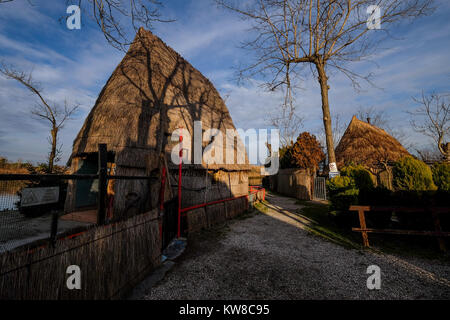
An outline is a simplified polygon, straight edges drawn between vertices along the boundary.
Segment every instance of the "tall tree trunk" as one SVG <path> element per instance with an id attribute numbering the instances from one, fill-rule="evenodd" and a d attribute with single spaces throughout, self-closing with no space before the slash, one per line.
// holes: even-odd
<path id="1" fill-rule="evenodd" d="M 57 149 L 57 140 L 58 128 L 54 127 L 53 128 L 51 131 L 51 150 L 49 155 L 48 164 L 48 168 L 50 173 L 53 173 L 54 167 L 54 163 L 56 155 Z"/>
<path id="2" fill-rule="evenodd" d="M 323 120 L 325 132 L 327 149 L 329 164 L 336 163 L 336 160 L 334 147 L 332 127 L 330 111 L 328 97 L 328 92 L 329 88 L 328 83 L 328 77 L 326 76 L 325 67 L 322 62 L 317 62 L 315 63 L 318 73 L 318 78 L 321 90 Z"/>
<path id="3" fill-rule="evenodd" d="M 438 142 L 438 146 L 439 150 L 443 156 L 444 157 L 444 161 L 449 162 L 450 162 L 450 143 L 448 142 L 444 144 L 443 141 L 443 137 L 441 137 Z"/>

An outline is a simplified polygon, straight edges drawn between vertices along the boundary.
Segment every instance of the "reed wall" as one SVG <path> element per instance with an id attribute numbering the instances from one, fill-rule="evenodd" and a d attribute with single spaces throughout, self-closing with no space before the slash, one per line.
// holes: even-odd
<path id="1" fill-rule="evenodd" d="M 92 228 L 79 236 L 72 239 L 58 240 L 54 248 L 50 246 L 30 250 L 11 252 L 0 255 L 0 299 L 115 299 L 123 297 L 152 270 L 160 264 L 161 246 L 158 227 L 157 210 L 139 215 L 115 224 Z M 69 265 L 78 265 L 81 270 L 81 289 L 68 290 L 66 283 L 69 276 L 66 272 Z"/>

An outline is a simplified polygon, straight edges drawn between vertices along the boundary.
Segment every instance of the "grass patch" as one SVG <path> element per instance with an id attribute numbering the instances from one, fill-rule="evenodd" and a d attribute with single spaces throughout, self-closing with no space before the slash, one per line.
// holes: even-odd
<path id="1" fill-rule="evenodd" d="M 253 211 L 257 211 L 256 214 L 259 214 L 259 212 L 263 213 L 267 213 L 269 209 L 268 208 L 266 205 L 266 201 L 263 201 L 259 202 L 254 205 L 254 209 L 257 209 Z"/>
<path id="2" fill-rule="evenodd" d="M 310 201 L 302 200 L 298 200 L 295 202 L 303 207 L 297 211 L 297 214 L 313 221 L 307 228 L 308 228 L 310 232 L 347 248 L 360 249 L 362 245 L 357 240 L 357 238 L 354 232 L 345 230 L 336 224 L 331 218 L 329 214 L 329 206 L 326 204 Z"/>

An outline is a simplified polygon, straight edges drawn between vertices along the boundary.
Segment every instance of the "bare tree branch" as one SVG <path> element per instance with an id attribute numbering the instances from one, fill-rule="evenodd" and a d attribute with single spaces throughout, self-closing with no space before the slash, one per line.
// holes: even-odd
<path id="1" fill-rule="evenodd" d="M 30 110 L 31 115 L 36 119 L 46 121 L 50 126 L 50 136 L 48 137 L 48 141 L 51 147 L 48 157 L 48 163 L 49 171 L 53 173 L 54 164 L 60 160 L 61 150 L 62 146 L 58 142 L 58 133 L 64 126 L 67 121 L 71 119 L 79 107 L 78 104 L 71 106 L 64 100 L 64 106 L 61 106 L 56 103 L 52 103 L 43 96 L 40 84 L 34 81 L 32 76 L 32 72 L 28 72 L 21 71 L 10 65 L 0 62 L 0 73 L 4 75 L 7 78 L 15 80 L 26 87 L 31 92 L 38 97 L 39 102 Z"/>
<path id="2" fill-rule="evenodd" d="M 253 1 L 215 0 L 219 6 L 236 13 L 246 20 L 250 21 L 252 26 L 248 33 L 253 37 L 241 46 L 250 51 L 254 58 L 251 64 L 240 68 L 238 75 L 240 81 L 258 75 L 264 79 L 269 89 L 283 88 L 285 92 L 284 108 L 294 109 L 292 90 L 299 79 L 298 75 L 302 70 L 296 66 L 305 64 L 311 66 L 311 71 L 318 79 L 321 90 L 323 119 L 329 164 L 335 162 L 332 124 L 328 96 L 329 85 L 327 73 L 332 69 L 341 72 L 351 80 L 354 87 L 359 88 L 358 80 L 364 79 L 373 85 L 370 79 L 370 75 L 362 76 L 346 68 L 347 64 L 370 56 L 376 49 L 381 40 L 367 26 L 368 15 L 367 8 L 374 4 L 381 8 L 380 20 L 382 27 L 381 31 L 388 34 L 388 26 L 396 22 L 430 13 L 433 0 L 257 0 Z"/>
<path id="3" fill-rule="evenodd" d="M 296 114 L 292 109 L 286 108 L 281 108 L 281 115 L 279 111 L 275 114 L 271 114 L 267 120 L 268 120 L 269 125 L 273 126 L 278 129 L 280 133 L 281 143 L 282 146 L 286 146 L 290 145 L 296 141 L 296 139 L 300 132 L 301 127 L 302 129 L 304 119 Z"/>
<path id="4" fill-rule="evenodd" d="M 439 94 L 433 93 L 429 95 L 426 95 L 422 92 L 421 98 L 413 98 L 414 101 L 420 105 L 416 110 L 408 112 L 411 116 L 411 124 L 414 130 L 433 139 L 441 154 L 448 157 L 448 151 L 445 143 L 448 142 L 450 131 L 450 111 L 449 94 Z"/>
<path id="5" fill-rule="evenodd" d="M 91 18 L 99 27 L 108 43 L 118 50 L 126 51 L 127 47 L 131 44 L 132 38 L 140 27 L 152 28 L 155 22 L 171 22 L 175 20 L 162 18 L 160 10 L 163 6 L 162 2 L 157 0 L 66 0 L 66 5 L 78 5 L 81 11 L 88 14 Z M 133 35 L 129 35 L 127 31 L 130 27 L 134 31 Z M 0 3 L 12 2 L 15 0 L 0 0 Z M 65 17 L 60 20 L 64 21 L 68 18 Z"/>
<path id="6" fill-rule="evenodd" d="M 163 7 L 162 2 L 155 0 L 131 0 L 127 1 L 115 0 L 77 0 L 75 1 L 82 11 L 90 13 L 92 18 L 96 23 L 104 35 L 105 39 L 114 47 L 125 52 L 127 48 L 131 43 L 132 37 L 134 34 L 130 36 L 127 32 L 127 27 L 131 27 L 135 34 L 141 26 L 151 29 L 154 22 L 170 22 L 175 21 L 170 19 L 163 19 L 160 10 Z M 68 4 L 75 2 L 72 0 L 67 0 Z"/>

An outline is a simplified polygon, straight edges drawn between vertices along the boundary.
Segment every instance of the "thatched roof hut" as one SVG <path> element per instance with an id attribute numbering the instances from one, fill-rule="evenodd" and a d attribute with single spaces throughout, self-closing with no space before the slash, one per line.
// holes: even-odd
<path id="1" fill-rule="evenodd" d="M 161 156 L 165 157 L 165 163 L 171 164 L 170 155 L 176 142 L 171 141 L 170 136 L 176 128 L 186 128 L 194 138 L 194 121 L 201 121 L 203 131 L 212 128 L 219 129 L 225 135 L 226 129 L 235 129 L 232 119 L 224 102 L 210 81 L 164 42 L 149 31 L 140 28 L 126 55 L 114 71 L 101 92 L 94 106 L 85 121 L 73 144 L 73 151 L 70 159 L 73 172 L 95 169 L 95 163 L 88 164 L 90 157 L 96 153 L 99 143 L 106 143 L 110 154 L 110 162 L 114 164 L 116 175 L 141 175 L 156 174 L 161 164 Z M 116 181 L 115 190 L 116 197 L 124 197 L 132 191 L 145 198 L 149 187 L 142 181 Z M 230 164 L 212 164 L 207 166 L 207 170 L 222 170 L 239 173 L 249 169 L 248 165 Z M 76 190 L 70 190 L 71 194 L 66 202 L 66 209 L 70 210 L 76 207 Z M 207 183 L 204 164 L 185 166 L 195 170 L 203 169 L 202 173 L 192 175 L 202 175 L 201 183 Z M 115 209 L 124 207 L 122 198 L 119 204 L 116 199 Z M 249 183 L 240 178 L 239 183 Z M 218 197 L 222 194 L 210 192 Z M 203 148 L 209 143 L 204 141 Z M 202 200 L 211 197 L 205 195 Z"/>
<path id="2" fill-rule="evenodd" d="M 377 168 L 382 164 L 387 164 L 409 155 L 408 151 L 394 138 L 385 131 L 367 122 L 361 121 L 354 115 L 349 125 L 335 150 L 338 168 L 350 163 L 360 164 L 368 168 Z"/>

